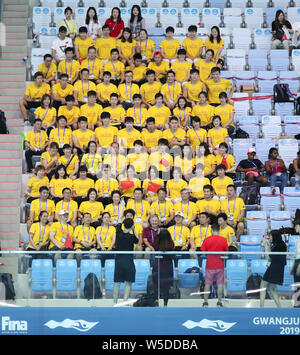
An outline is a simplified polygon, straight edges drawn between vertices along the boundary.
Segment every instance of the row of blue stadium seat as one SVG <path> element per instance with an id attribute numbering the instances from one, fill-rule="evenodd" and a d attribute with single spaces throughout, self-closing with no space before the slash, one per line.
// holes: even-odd
<path id="1" fill-rule="evenodd" d="M 51 259 L 35 259 L 32 263 L 32 269 L 31 273 L 32 281 L 32 291 L 40 293 L 48 293 L 53 291 L 53 278 L 56 277 L 56 291 L 69 292 L 76 292 L 78 284 L 78 273 L 76 260 L 66 260 L 62 259 L 58 260 L 54 271 Z M 225 266 L 226 278 L 226 290 L 227 294 L 233 292 L 245 292 L 247 279 L 250 275 L 256 273 L 263 276 L 266 268 L 267 259 L 260 259 L 256 257 L 250 260 L 242 259 L 228 259 Z M 190 273 L 185 271 L 191 268 L 198 267 L 198 260 L 194 259 L 178 259 L 178 279 L 180 288 L 199 288 L 199 273 Z M 132 287 L 132 291 L 142 292 L 147 290 L 147 280 L 151 273 L 151 269 L 149 260 L 135 259 L 137 269 L 136 274 L 136 280 Z M 84 278 L 91 272 L 95 273 L 99 280 L 101 277 L 101 271 L 100 260 L 83 260 L 81 264 L 80 270 L 81 290 L 83 290 Z M 105 265 L 106 291 L 112 291 L 113 287 L 114 264 L 114 260 L 108 259 Z M 291 292 L 293 280 L 289 272 L 291 266 L 292 260 L 287 260 L 284 276 L 284 285 L 278 287 L 278 291 L 287 292 Z M 203 258 L 201 269 L 203 276 L 205 275 L 206 260 Z"/>

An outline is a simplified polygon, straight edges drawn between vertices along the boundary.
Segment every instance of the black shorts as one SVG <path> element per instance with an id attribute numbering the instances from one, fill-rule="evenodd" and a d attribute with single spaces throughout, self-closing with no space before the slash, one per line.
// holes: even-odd
<path id="1" fill-rule="evenodd" d="M 33 109 L 35 109 L 41 106 L 41 102 L 39 101 L 37 102 L 26 102 L 25 106 L 28 110 Z"/>
<path id="2" fill-rule="evenodd" d="M 223 68 L 224 64 L 224 60 L 220 58 L 219 58 L 217 62 L 217 64 L 220 64 Z"/>

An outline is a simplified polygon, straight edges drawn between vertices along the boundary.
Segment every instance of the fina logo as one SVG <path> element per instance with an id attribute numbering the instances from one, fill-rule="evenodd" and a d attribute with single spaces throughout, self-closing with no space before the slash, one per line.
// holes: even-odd
<path id="1" fill-rule="evenodd" d="M 73 329 L 77 330 L 81 332 L 86 332 L 88 331 L 99 323 L 100 322 L 88 322 L 84 320 L 78 320 L 66 319 L 61 322 L 57 322 L 53 320 L 51 320 L 44 324 L 46 326 L 51 329 L 56 329 L 54 328 L 60 327 L 69 329 Z"/>
<path id="2" fill-rule="evenodd" d="M 2 316 L 1 321 L 1 326 L 2 334 L 7 333 L 27 333 L 28 329 L 28 322 L 24 320 L 11 320 L 9 316 Z"/>
<path id="3" fill-rule="evenodd" d="M 232 323 L 225 322 L 221 320 L 213 320 L 203 319 L 199 322 L 195 322 L 191 320 L 189 320 L 182 324 L 182 325 L 188 329 L 192 329 L 196 327 L 199 327 L 205 329 L 211 329 L 217 332 L 225 332 L 227 331 L 236 324 L 236 322 Z"/>

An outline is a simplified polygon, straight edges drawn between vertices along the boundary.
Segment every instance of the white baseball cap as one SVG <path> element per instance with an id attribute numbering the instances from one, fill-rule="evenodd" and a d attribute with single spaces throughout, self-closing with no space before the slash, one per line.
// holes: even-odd
<path id="1" fill-rule="evenodd" d="M 183 212 L 179 211 L 178 210 L 175 214 L 175 216 L 182 216 L 180 217 L 184 218 L 184 216 Z"/>
<path id="2" fill-rule="evenodd" d="M 61 209 L 63 210 L 60 210 L 59 215 L 62 215 L 69 214 L 69 211 L 65 209 Z"/>

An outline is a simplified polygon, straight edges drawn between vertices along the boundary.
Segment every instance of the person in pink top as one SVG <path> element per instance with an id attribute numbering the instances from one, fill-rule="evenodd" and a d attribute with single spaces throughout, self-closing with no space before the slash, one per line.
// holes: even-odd
<path id="1" fill-rule="evenodd" d="M 217 306 L 223 307 L 222 300 L 224 284 L 224 261 L 221 254 L 207 254 L 206 259 L 205 283 L 204 294 L 204 298 L 203 307 L 208 307 L 208 299 L 210 291 L 211 286 L 213 283 L 214 279 L 216 279 L 217 289 L 217 295 L 218 299 Z M 211 229 L 212 235 L 204 239 L 201 247 L 201 251 L 206 251 L 211 252 L 215 251 L 217 252 L 228 251 L 228 244 L 225 238 L 218 235 L 219 231 L 219 225 L 212 225 Z"/>

